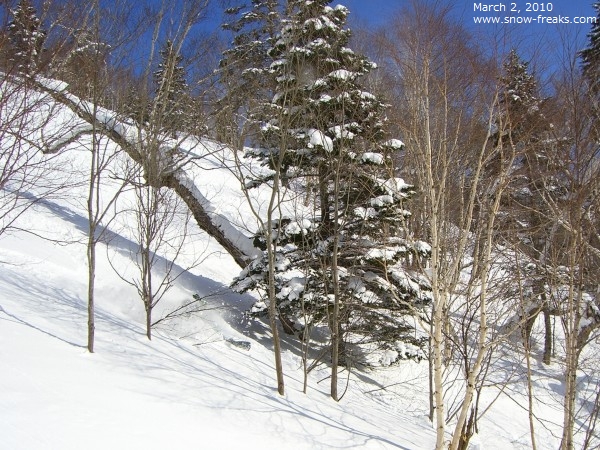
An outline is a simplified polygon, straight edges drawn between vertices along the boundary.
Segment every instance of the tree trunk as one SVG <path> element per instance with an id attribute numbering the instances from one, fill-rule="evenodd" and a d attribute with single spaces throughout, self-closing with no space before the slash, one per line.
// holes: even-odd
<path id="1" fill-rule="evenodd" d="M 430 334 L 428 340 L 428 370 L 429 392 L 429 419 L 433 424 L 434 418 L 435 409 L 434 396 L 434 369 L 432 353 L 433 349 L 432 343 L 433 329 L 433 322 L 430 328 Z"/>
<path id="2" fill-rule="evenodd" d="M 575 413 L 577 389 L 577 352 L 574 343 L 569 341 L 575 341 L 574 336 L 567 336 L 567 349 L 565 375 L 565 388 L 563 412 L 563 431 L 560 450 L 574 450 L 573 431 L 575 420 Z"/>
<path id="3" fill-rule="evenodd" d="M 97 208 L 99 192 L 97 184 L 99 175 L 98 170 L 98 155 L 99 149 L 95 127 L 92 128 L 92 146 L 91 159 L 89 173 L 88 197 L 87 202 L 88 224 L 87 256 L 88 268 L 88 337 L 87 348 L 90 353 L 94 353 L 95 331 L 95 281 L 96 259 L 96 232 L 98 224 L 97 219 Z M 94 118 L 96 113 L 96 105 L 94 105 Z"/>
<path id="4" fill-rule="evenodd" d="M 335 315 L 336 309 L 339 309 L 339 302 L 337 298 L 335 299 L 334 306 L 332 316 L 331 342 L 331 356 L 332 360 L 331 365 L 331 381 L 330 394 L 333 400 L 339 401 L 338 390 L 338 376 L 339 354 L 339 334 L 337 330 L 337 320 L 335 319 Z"/>
<path id="5" fill-rule="evenodd" d="M 279 187 L 281 170 L 281 162 L 280 160 L 273 181 L 273 186 L 267 212 L 267 219 L 264 225 L 264 235 L 267 246 L 268 268 L 268 294 L 269 304 L 268 311 L 270 327 L 272 334 L 278 393 L 283 396 L 285 391 L 283 368 L 281 354 L 281 345 L 279 333 L 277 326 L 277 305 L 275 271 L 276 247 L 272 239 L 271 232 L 273 229 L 273 214 L 279 193 Z"/>
<path id="6" fill-rule="evenodd" d="M 277 389 L 279 394 L 283 396 L 285 391 L 282 361 L 281 356 L 281 347 L 279 334 L 277 326 L 277 313 L 275 285 L 275 255 L 274 246 L 270 234 L 266 236 L 268 259 L 268 273 L 269 281 L 268 286 L 269 306 L 268 311 L 270 328 L 272 333 L 277 383 Z M 272 222 L 269 211 L 269 217 L 267 222 L 270 226 Z M 268 233 L 272 229 L 269 226 Z"/>
<path id="7" fill-rule="evenodd" d="M 335 172 L 333 196 L 333 219 L 332 223 L 333 241 L 331 265 L 331 272 L 333 280 L 333 288 L 334 300 L 333 311 L 330 318 L 332 354 L 331 383 L 331 396 L 333 400 L 339 401 L 338 386 L 338 370 L 340 358 L 340 346 L 342 338 L 340 318 L 341 302 L 341 294 L 339 278 L 338 255 L 340 241 L 339 218 L 340 199 L 342 195 L 340 184 L 340 173 L 342 168 L 338 159 Z M 325 197 L 321 197 L 321 202 L 326 204 L 327 216 L 322 223 L 331 223 L 329 219 L 331 216 L 327 200 L 327 196 L 325 193 Z M 324 172 L 320 183 L 326 183 L 326 175 Z"/>
<path id="8" fill-rule="evenodd" d="M 211 216 L 199 200 L 195 198 L 191 191 L 172 175 L 161 179 L 161 185 L 174 189 L 190 209 L 199 227 L 216 240 L 233 258 L 240 267 L 245 267 L 252 259 L 253 255 L 246 254 L 225 232 Z M 129 141 L 114 127 L 120 125 L 118 121 L 111 127 L 97 119 L 95 115 L 73 100 L 66 93 L 56 91 L 36 82 L 36 87 L 41 91 L 47 93 L 56 101 L 68 107 L 79 117 L 88 123 L 93 130 L 99 129 L 126 152 L 130 158 L 139 164 L 143 164 L 142 157 L 137 149 L 136 144 Z"/>
<path id="9" fill-rule="evenodd" d="M 445 447 L 445 408 L 443 392 L 444 392 L 443 377 L 443 326 L 444 319 L 441 305 L 446 304 L 446 294 L 438 292 L 434 299 L 434 304 L 437 300 L 440 304 L 435 308 L 434 315 L 433 351 L 434 386 L 435 410 L 436 420 L 435 424 L 436 428 L 436 450 L 443 450 Z"/>
<path id="10" fill-rule="evenodd" d="M 88 263 L 88 333 L 87 348 L 90 353 L 94 353 L 95 329 L 95 308 L 94 297 L 96 257 L 94 238 L 94 227 L 91 226 L 89 231 L 87 255 Z"/>
<path id="11" fill-rule="evenodd" d="M 302 357 L 303 373 L 303 393 L 306 394 L 308 386 L 308 377 L 309 371 L 308 362 L 310 346 L 310 331 L 311 327 L 307 320 L 305 322 L 306 324 L 302 333 L 301 346 Z"/>
<path id="12" fill-rule="evenodd" d="M 546 304 L 543 309 L 545 332 L 544 346 L 543 361 L 544 364 L 549 365 L 551 362 L 552 353 L 553 345 L 553 341 L 552 324 L 550 310 L 547 304 Z"/>
<path id="13" fill-rule="evenodd" d="M 219 225 L 213 220 L 204 207 L 193 194 L 188 187 L 183 184 L 173 176 L 169 176 L 162 180 L 162 185 L 173 189 L 182 199 L 186 204 L 192 213 L 199 227 L 216 240 L 233 258 L 238 265 L 243 268 L 251 261 L 251 256 L 244 253 L 237 244 L 230 239 Z"/>
<path id="14" fill-rule="evenodd" d="M 522 331 L 524 344 L 529 348 L 530 346 L 531 336 L 534 324 L 538 317 L 540 312 L 539 307 L 536 307 L 535 309 L 525 312 L 526 316 L 524 318 L 525 322 L 524 323 L 524 327 Z"/>
<path id="15" fill-rule="evenodd" d="M 577 381 L 577 373 L 579 366 L 579 354 L 580 350 L 578 343 L 581 321 L 581 280 L 572 276 L 569 280 L 570 284 L 569 289 L 569 294 L 563 316 L 563 320 L 565 335 L 565 387 L 563 411 L 563 432 L 561 441 L 560 450 L 574 450 L 574 430 L 576 415 Z M 573 241 L 573 245 L 570 249 L 569 256 L 568 267 L 575 268 L 579 262 L 579 256 L 577 250 L 582 247 L 581 234 L 576 232 Z"/>
<path id="16" fill-rule="evenodd" d="M 484 352 L 484 348 L 479 348 L 477 357 L 474 365 L 469 374 L 466 385 L 466 389 L 457 422 L 449 449 L 452 450 L 457 450 L 462 442 L 466 441 L 467 445 L 470 438 L 471 437 L 464 434 L 468 429 L 466 426 L 467 416 L 472 404 L 476 389 L 475 384 L 480 371 L 483 358 L 479 358 Z"/>
<path id="17" fill-rule="evenodd" d="M 493 241 L 494 218 L 499 210 L 500 198 L 497 194 L 490 210 L 490 214 L 486 227 L 483 231 L 485 235 L 485 245 L 481 248 L 482 252 L 478 256 L 480 268 L 478 274 L 481 282 L 479 291 L 479 329 L 477 341 L 477 347 L 475 359 L 467 376 L 463 402 L 460 410 L 450 446 L 450 450 L 457 450 L 460 442 L 463 438 L 462 431 L 465 425 L 468 413 L 471 407 L 476 390 L 478 379 L 486 358 L 486 354 L 489 348 L 487 345 L 488 333 L 488 281 L 491 264 Z"/>
<path id="18" fill-rule="evenodd" d="M 471 408 L 471 410 L 468 421 L 463 427 L 463 432 L 462 430 L 460 441 L 458 445 L 458 450 L 468 450 L 470 440 L 473 435 L 475 430 L 476 414 L 475 408 Z"/>
<path id="19" fill-rule="evenodd" d="M 145 310 L 146 308 L 146 335 L 149 340 L 153 339 L 152 338 L 151 328 L 152 326 L 152 308 L 151 306 L 147 304 Z"/>
<path id="20" fill-rule="evenodd" d="M 334 229 L 336 229 L 336 233 L 334 237 L 334 242 L 331 266 L 333 282 L 334 296 L 334 305 L 329 319 L 331 336 L 331 383 L 330 394 L 333 400 L 339 401 L 338 388 L 338 375 L 339 357 L 341 337 L 340 328 L 340 292 L 338 266 L 338 246 L 337 223 L 337 210 L 336 208 Z"/>
<path id="21" fill-rule="evenodd" d="M 439 240 L 436 214 L 436 210 L 432 208 L 434 215 L 432 222 L 432 256 L 431 260 L 432 270 L 432 276 L 431 281 L 434 307 L 433 311 L 432 330 L 431 341 L 432 339 L 432 351 L 433 383 L 434 390 L 433 395 L 435 406 L 436 450 L 443 450 L 445 447 L 445 414 L 444 391 L 443 375 L 444 365 L 444 351 L 445 345 L 443 332 L 447 318 L 445 315 L 446 308 L 448 301 L 448 294 L 442 290 L 442 288 L 439 277 L 440 267 L 440 251 L 438 246 Z"/>

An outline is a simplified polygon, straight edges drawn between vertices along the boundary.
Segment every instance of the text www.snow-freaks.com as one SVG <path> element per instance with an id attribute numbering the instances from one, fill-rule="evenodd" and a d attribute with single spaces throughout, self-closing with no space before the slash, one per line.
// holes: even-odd
<path id="1" fill-rule="evenodd" d="M 596 17 L 588 17 L 584 16 L 580 17 L 574 17 L 558 15 L 559 16 L 548 16 L 539 14 L 538 16 L 507 16 L 503 17 L 493 16 L 474 16 L 473 19 L 475 24 L 488 24 L 492 25 L 499 24 L 550 24 L 584 24 L 584 25 L 596 23 L 597 19 Z"/>

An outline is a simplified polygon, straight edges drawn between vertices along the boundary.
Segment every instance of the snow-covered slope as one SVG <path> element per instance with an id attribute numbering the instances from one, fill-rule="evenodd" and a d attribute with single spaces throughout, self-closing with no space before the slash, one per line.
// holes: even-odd
<path id="1" fill-rule="evenodd" d="M 339 404 L 328 397 L 329 375 L 326 364 L 310 373 L 308 394 L 302 394 L 302 364 L 296 345 L 286 344 L 284 354 L 287 394 L 283 397 L 277 396 L 269 334 L 263 323 L 246 320 L 244 313 L 256 299 L 235 294 L 227 287 L 240 270 L 231 257 L 193 223 L 178 268 L 188 268 L 155 309 L 155 318 L 163 317 L 198 294 L 203 300 L 195 305 L 197 311 L 158 324 L 151 342 L 144 335 L 144 308 L 135 290 L 116 275 L 131 273 L 134 250 L 128 213 L 119 214 L 100 246 L 97 279 L 96 353 L 90 355 L 86 349 L 87 316 L 85 184 L 75 184 L 66 192 L 44 199 L 18 219 L 19 230 L 0 237 L 0 449 L 248 449 L 433 449 L 435 434 L 427 418 L 427 364 L 412 362 L 376 371 L 343 372 L 340 378 L 348 380 L 348 390 Z M 234 224 L 235 232 L 248 234 L 256 227 L 238 187 L 240 182 L 223 164 L 232 155 L 213 142 L 189 144 L 198 157 L 186 175 L 210 204 L 211 212 Z M 503 380 L 505 370 L 515 379 L 498 399 L 495 386 L 485 391 L 482 406 L 493 405 L 480 424 L 482 435 L 473 438 L 473 448 L 486 449 L 530 448 L 525 396 L 518 377 L 519 363 L 508 359 L 503 367 L 495 367 L 492 379 Z M 549 383 L 545 373 L 543 390 L 550 395 L 535 407 L 545 426 L 538 426 L 538 449 L 557 448 L 561 385 Z M 89 155 L 77 140 L 65 147 L 52 163 L 84 182 Z M 102 189 L 106 196 L 115 191 L 115 179 L 107 177 Z M 125 211 L 132 194 L 125 192 L 114 211 Z M 60 120 L 69 123 L 70 112 L 59 111 Z M 238 340 L 250 344 L 249 351 L 232 344 Z M 47 124 L 57 134 L 60 125 Z"/>
<path id="2" fill-rule="evenodd" d="M 301 394 L 300 360 L 291 350 L 285 353 L 288 394 L 280 398 L 274 389 L 272 364 L 267 337 L 259 326 L 246 327 L 242 313 L 251 300 L 228 292 L 222 282 L 237 273 L 225 255 L 221 267 L 216 258 L 209 263 L 213 279 L 202 276 L 203 266 L 183 278 L 169 295 L 169 305 L 191 298 L 192 293 L 220 292 L 206 303 L 206 311 L 160 326 L 151 342 L 146 339 L 143 327 L 143 308 L 135 293 L 114 274 L 105 259 L 101 260 L 98 282 L 97 341 L 95 354 L 86 351 L 85 248 L 80 242 L 61 246 L 23 232 L 2 238 L 0 249 L 0 350 L 0 423 L 1 449 L 131 449 L 196 448 L 201 449 L 350 448 L 431 448 L 433 434 L 422 420 L 370 399 L 357 390 L 355 376 L 348 394 L 339 405 L 328 398 L 325 387 L 312 380 L 308 395 Z M 81 234 L 76 213 L 67 216 L 64 210 L 47 203 L 29 214 L 27 222 L 39 230 L 52 230 L 75 240 Z M 226 338 L 252 342 L 249 352 L 226 342 Z M 209 310 L 220 305 L 223 309 Z"/>

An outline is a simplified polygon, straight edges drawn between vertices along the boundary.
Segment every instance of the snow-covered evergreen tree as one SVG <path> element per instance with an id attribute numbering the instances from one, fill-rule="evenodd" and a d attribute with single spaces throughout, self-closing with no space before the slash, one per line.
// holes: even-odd
<path id="1" fill-rule="evenodd" d="M 595 140 L 600 140 L 600 130 L 597 118 L 600 117 L 600 2 L 595 2 L 593 6 L 597 14 L 596 20 L 592 25 L 591 31 L 588 33 L 589 45 L 579 53 L 583 77 L 587 83 L 588 91 L 590 95 L 590 112 L 595 116 L 592 122 L 592 128 Z"/>
<path id="2" fill-rule="evenodd" d="M 539 122 L 540 112 L 540 102 L 536 78 L 530 72 L 528 63 L 520 58 L 516 50 L 512 48 L 503 67 L 503 73 L 499 81 L 501 87 L 499 105 L 500 112 L 497 122 L 498 135 L 497 140 L 504 140 L 504 144 L 515 143 L 520 140 L 522 135 L 526 135 L 525 140 L 529 137 Z"/>
<path id="3" fill-rule="evenodd" d="M 28 74 L 32 74 L 37 70 L 46 37 L 46 32 L 42 29 L 41 22 L 37 15 L 36 11 L 30 0 L 20 0 L 16 8 L 11 11 L 13 17 L 8 27 L 8 31 L 13 51 L 13 60 L 18 71 Z"/>
<path id="4" fill-rule="evenodd" d="M 533 143 L 539 140 L 544 129 L 548 124 L 543 115 L 541 109 L 542 101 L 539 97 L 539 91 L 537 81 L 530 72 L 528 63 L 520 58 L 516 50 L 512 49 L 504 62 L 502 74 L 498 79 L 499 91 L 497 110 L 493 127 L 493 134 L 492 139 L 494 150 L 485 167 L 486 178 L 489 183 L 487 195 L 491 197 L 492 193 L 498 186 L 495 177 L 509 166 L 522 165 L 528 154 L 535 154 Z"/>
<path id="5" fill-rule="evenodd" d="M 591 92 L 595 95 L 598 95 L 600 88 L 599 79 L 600 81 L 600 2 L 595 2 L 593 6 L 597 14 L 597 20 L 593 23 L 592 28 L 588 36 L 589 42 L 589 46 L 579 53 L 581 59 L 583 75 L 589 82 Z"/>
<path id="6" fill-rule="evenodd" d="M 218 137 L 222 140 L 229 143 L 236 141 L 241 121 L 247 126 L 251 123 L 240 118 L 252 113 L 256 105 L 256 101 L 271 95 L 274 88 L 274 80 L 269 70 L 269 58 L 267 54 L 274 42 L 280 15 L 280 2 L 276 0 L 252 0 L 250 7 L 240 6 L 227 9 L 228 23 L 223 24 L 223 29 L 234 34 L 231 47 L 225 51 L 219 65 L 220 82 L 224 90 L 223 97 L 219 100 L 217 117 Z M 245 132 L 254 140 L 257 130 L 251 129 Z"/>
<path id="7" fill-rule="evenodd" d="M 566 199 L 567 188 L 561 173 L 562 158 L 560 154 L 565 145 L 552 131 L 552 127 L 544 112 L 550 99 L 541 99 L 537 81 L 534 75 L 530 73 L 527 63 L 513 49 L 505 63 L 503 75 L 500 79 L 501 95 L 496 146 L 504 164 L 510 164 L 508 171 L 510 178 L 507 182 L 502 199 L 498 230 L 503 242 L 509 243 L 512 249 L 517 252 L 522 265 L 514 270 L 521 270 L 520 279 L 524 280 L 526 298 L 524 336 L 527 344 L 531 328 L 539 313 L 544 312 L 546 326 L 544 362 L 549 363 L 552 350 L 552 338 L 549 324 L 551 311 L 556 310 L 556 306 L 550 304 L 547 291 L 553 269 L 548 265 L 557 230 L 556 221 L 551 206 L 559 204 Z"/>
<path id="8" fill-rule="evenodd" d="M 154 75 L 155 83 L 155 104 L 152 118 L 156 123 L 160 123 L 163 130 L 172 133 L 187 128 L 188 124 L 186 122 L 187 112 L 186 110 L 189 103 L 189 87 L 186 80 L 186 75 L 185 68 L 181 65 L 183 58 L 178 52 L 171 40 L 167 40 L 164 46 L 160 51 L 161 60 Z"/>
<path id="9" fill-rule="evenodd" d="M 405 222 L 410 215 L 402 205 L 414 192 L 413 187 L 395 176 L 391 156 L 402 148 L 402 142 L 387 137 L 384 129 L 386 105 L 374 95 L 363 90 L 361 81 L 376 65 L 347 47 L 351 32 L 344 28 L 349 10 L 342 6 L 330 7 L 328 1 L 289 0 L 279 36 L 269 51 L 270 71 L 276 81 L 275 94 L 254 117 L 262 124 L 262 146 L 250 154 L 272 169 L 275 161 L 283 161 L 280 176 L 286 186 L 306 199 L 304 208 L 298 204 L 293 212 L 277 221 L 270 234 L 276 245 L 276 289 L 280 318 L 288 331 L 305 331 L 313 326 L 327 325 L 332 335 L 347 343 L 361 344 L 362 348 L 386 348 L 393 360 L 405 357 L 418 357 L 421 340 L 416 336 L 412 320 L 405 320 L 430 301 L 428 285 L 417 273 L 406 270 L 404 261 L 425 256 L 430 252 L 426 243 L 415 241 L 405 234 Z M 233 284 L 240 291 L 267 287 L 267 254 L 250 265 Z M 273 181 L 273 173 L 266 172 L 265 176 L 247 182 L 249 188 Z M 257 244 L 265 249 L 264 232 L 257 234 Z M 341 345 L 344 358 L 351 355 L 350 348 Z M 266 304 L 257 304 L 254 311 L 266 308 Z"/>

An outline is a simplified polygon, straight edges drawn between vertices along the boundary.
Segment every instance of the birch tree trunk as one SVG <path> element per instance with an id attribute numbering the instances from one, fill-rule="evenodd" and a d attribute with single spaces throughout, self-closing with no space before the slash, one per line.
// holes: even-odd
<path id="1" fill-rule="evenodd" d="M 277 207 L 279 195 L 279 184 L 280 170 L 277 170 L 273 182 L 273 187 L 267 213 L 267 219 L 264 225 L 265 235 L 267 246 L 268 268 L 268 293 L 269 305 L 268 309 L 269 321 L 272 336 L 276 375 L 277 387 L 279 395 L 283 396 L 285 392 L 285 387 L 283 367 L 281 353 L 281 342 L 277 322 L 277 303 L 275 283 L 275 257 L 276 253 L 275 244 L 272 239 L 271 232 L 274 223 L 273 216 L 274 209 Z"/>

